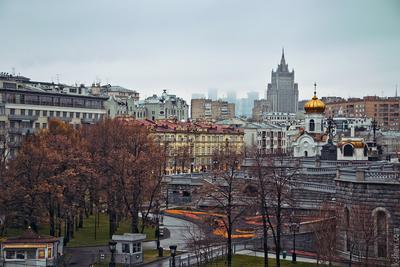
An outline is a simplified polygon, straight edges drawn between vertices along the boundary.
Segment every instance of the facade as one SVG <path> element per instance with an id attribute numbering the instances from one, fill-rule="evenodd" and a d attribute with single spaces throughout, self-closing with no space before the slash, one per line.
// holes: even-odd
<path id="1" fill-rule="evenodd" d="M 363 98 L 352 98 L 335 102 L 327 103 L 326 106 L 326 116 L 335 117 L 364 118 L 376 119 L 380 128 L 383 130 L 400 130 L 400 97 L 387 97 L 367 96 Z"/>
<path id="2" fill-rule="evenodd" d="M 61 266 L 61 257 L 63 254 L 63 239 L 50 236 L 42 236 L 35 233 L 30 229 L 27 229 L 21 236 L 8 238 L 1 243 L 1 252 L 0 254 L 1 266 L 7 267 L 30 266 Z"/>
<path id="3" fill-rule="evenodd" d="M 224 120 L 216 123 L 222 125 L 228 126 L 239 129 L 243 130 L 244 136 L 244 143 L 246 152 L 252 150 L 250 149 L 256 148 L 264 154 L 283 154 L 287 152 L 287 145 L 288 145 L 286 133 L 286 127 L 282 127 L 277 125 L 265 123 L 253 122 L 248 122 L 242 119 L 233 118 L 235 119 Z"/>
<path id="4" fill-rule="evenodd" d="M 234 149 L 238 152 L 243 152 L 244 147 L 243 130 L 237 129 L 232 127 L 206 123 L 183 122 L 176 120 L 160 120 L 156 121 L 146 120 L 137 120 L 136 122 L 148 127 L 154 136 L 156 141 L 169 152 L 165 169 L 165 173 L 169 174 L 176 173 L 184 173 L 204 171 L 209 170 L 212 165 L 213 156 L 216 151 L 226 148 Z"/>
<path id="5" fill-rule="evenodd" d="M 104 85 L 100 85 L 100 83 L 93 83 L 90 89 L 91 94 L 94 95 L 101 95 L 105 96 L 114 97 L 118 99 L 126 99 L 131 98 L 135 101 L 139 101 L 139 94 L 137 91 L 128 89 L 120 86 L 110 85 L 111 84 Z"/>
<path id="6" fill-rule="evenodd" d="M 235 104 L 225 101 L 219 100 L 214 101 L 210 99 L 191 99 L 191 119 L 196 120 L 202 120 L 211 121 L 227 119 L 234 118 L 235 116 Z"/>
<path id="7" fill-rule="evenodd" d="M 77 128 L 82 124 L 92 124 L 106 116 L 106 111 L 104 103 L 107 99 L 106 97 L 97 97 L 88 95 L 72 94 L 64 93 L 57 90 L 46 90 L 35 88 L 26 84 L 22 84 L 18 81 L 4 80 L 0 80 L 0 132 L 3 132 L 3 138 L 7 140 L 9 156 L 13 157 L 22 139 L 27 134 L 32 133 L 40 129 L 48 127 L 48 123 L 50 119 L 55 118 L 59 119 L 72 125 Z"/>
<path id="8" fill-rule="evenodd" d="M 337 227 L 337 250 L 339 255 L 343 258 L 349 258 L 351 252 L 355 257 L 356 253 L 359 260 L 364 261 L 368 252 L 368 257 L 370 266 L 398 266 L 400 263 L 400 215 L 398 211 L 400 210 L 400 203 L 398 200 L 400 188 L 400 170 L 398 165 L 383 165 L 378 168 L 364 167 L 350 169 L 338 170 L 335 180 L 335 184 L 336 192 L 335 196 L 339 212 L 340 220 L 336 220 L 339 224 Z M 357 253 L 352 249 L 353 245 L 357 245 Z M 353 229 L 361 229 L 359 233 Z"/>
<path id="9" fill-rule="evenodd" d="M 272 70 L 271 77 L 271 83 L 268 84 L 267 89 L 267 99 L 271 104 L 272 111 L 275 112 L 296 113 L 298 110 L 298 84 L 294 82 L 294 69 L 290 72 L 284 56 L 284 51 L 282 51 L 281 61 L 276 71 Z"/>
<path id="10" fill-rule="evenodd" d="M 368 144 L 364 142 L 364 139 L 360 138 L 350 138 L 346 139 L 342 139 L 337 145 L 337 159 L 340 160 L 368 160 L 368 153 L 369 151 Z"/>
<path id="11" fill-rule="evenodd" d="M 252 112 L 252 120 L 254 121 L 261 122 L 263 119 L 263 114 L 267 114 L 266 113 L 271 111 L 271 109 L 270 102 L 266 99 L 262 99 L 258 100 L 254 100 Z"/>
<path id="12" fill-rule="evenodd" d="M 296 120 L 296 114 L 294 113 L 274 112 L 267 112 L 262 114 L 263 121 L 267 123 L 278 125 L 289 125 L 293 124 Z"/>
<path id="13" fill-rule="evenodd" d="M 167 90 L 163 90 L 163 92 L 161 96 L 154 95 L 145 99 L 143 102 L 139 102 L 139 106 L 145 110 L 145 118 L 151 120 L 175 119 L 180 120 L 188 120 L 189 116 L 189 107 L 185 100 L 175 95 L 169 94 L 168 95 Z M 141 116 L 136 116 L 139 118 Z"/>
<path id="14" fill-rule="evenodd" d="M 316 95 L 315 91 L 312 99 L 306 103 L 304 107 L 305 111 L 305 128 L 300 132 L 295 140 L 291 145 L 293 150 L 294 157 L 314 157 L 321 154 L 322 147 L 327 143 L 328 137 L 325 133 L 324 124 L 324 115 L 325 105 Z"/>

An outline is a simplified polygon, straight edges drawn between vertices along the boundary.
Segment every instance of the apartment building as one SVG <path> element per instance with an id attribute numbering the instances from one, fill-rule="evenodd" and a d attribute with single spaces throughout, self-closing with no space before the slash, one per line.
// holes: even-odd
<path id="1" fill-rule="evenodd" d="M 139 123 L 149 128 L 154 135 L 157 142 L 167 150 L 167 162 L 165 168 L 166 174 L 179 173 L 183 173 L 205 171 L 212 168 L 213 160 L 213 155 L 218 151 L 228 147 L 242 153 L 244 146 L 244 133 L 242 129 L 236 129 L 233 127 L 219 125 L 208 123 L 202 123 L 184 122 L 176 120 L 159 120 L 155 121 L 149 120 L 132 120 L 132 122 Z"/>
<path id="2" fill-rule="evenodd" d="M 2 139 L 7 141 L 7 148 L 1 147 L 2 150 L 7 149 L 10 157 L 14 156 L 20 142 L 26 134 L 33 133 L 39 129 L 48 127 L 49 120 L 53 118 L 57 118 L 77 127 L 82 124 L 93 124 L 107 114 L 104 104 L 108 97 L 97 97 L 75 93 L 67 93 L 53 89 L 40 89 L 36 86 L 32 86 L 28 83 L 20 81 L 11 77 L 0 77 L 0 131 L 2 134 Z"/>
<path id="3" fill-rule="evenodd" d="M 379 126 L 383 130 L 400 130 L 400 97 L 388 97 L 368 96 L 361 98 L 350 98 L 346 100 L 335 102 L 327 103 L 325 113 L 327 117 L 338 117 L 359 118 L 366 117 L 371 119 L 375 118 Z"/>
<path id="4" fill-rule="evenodd" d="M 191 118 L 194 120 L 199 120 L 214 121 L 219 120 L 230 119 L 235 117 L 235 104 L 220 100 L 202 99 L 191 99 Z"/>

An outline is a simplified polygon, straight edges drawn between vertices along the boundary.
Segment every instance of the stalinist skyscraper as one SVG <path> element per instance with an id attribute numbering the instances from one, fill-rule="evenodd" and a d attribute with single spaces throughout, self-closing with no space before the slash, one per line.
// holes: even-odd
<path id="1" fill-rule="evenodd" d="M 282 50 L 282 54 L 281 61 L 276 71 L 272 70 L 271 77 L 271 83 L 268 84 L 267 89 L 267 99 L 271 106 L 272 112 L 279 112 L 296 113 L 298 109 L 298 84 L 294 82 L 294 69 L 290 72 L 286 63 L 284 54 L 284 50 Z"/>

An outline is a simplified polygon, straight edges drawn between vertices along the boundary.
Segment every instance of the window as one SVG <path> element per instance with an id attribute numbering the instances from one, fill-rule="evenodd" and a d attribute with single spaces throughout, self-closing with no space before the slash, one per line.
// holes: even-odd
<path id="1" fill-rule="evenodd" d="M 40 116 L 40 110 L 36 110 L 35 113 L 36 116 Z"/>
<path id="2" fill-rule="evenodd" d="M 352 145 L 348 144 L 347 143 L 344 147 L 343 152 L 343 156 L 346 157 L 352 157 L 353 155 L 353 150 L 354 150 Z"/>
<path id="3" fill-rule="evenodd" d="M 54 111 L 50 111 L 50 117 L 54 117 Z"/>
<path id="4" fill-rule="evenodd" d="M 365 157 L 368 156 L 368 147 L 366 144 L 364 147 L 364 152 L 363 150 L 364 154 Z"/>
<path id="5" fill-rule="evenodd" d="M 38 252 L 38 259 L 44 259 L 45 257 L 45 250 L 43 249 L 39 249 Z"/>
<path id="6" fill-rule="evenodd" d="M 76 118 L 80 118 L 80 112 L 76 112 Z"/>
<path id="7" fill-rule="evenodd" d="M 16 254 L 16 259 L 25 259 L 25 251 L 17 251 Z"/>
<path id="8" fill-rule="evenodd" d="M 377 247 L 378 257 L 386 257 L 387 255 L 387 216 L 385 212 L 381 210 L 379 210 L 376 214 L 376 219 L 377 239 Z"/>
<path id="9" fill-rule="evenodd" d="M 47 110 L 43 110 L 42 112 L 43 116 L 47 116 Z"/>
<path id="10" fill-rule="evenodd" d="M 141 243 L 133 243 L 132 246 L 133 244 L 132 251 L 133 253 L 138 252 L 142 251 L 141 250 Z"/>
<path id="11" fill-rule="evenodd" d="M 313 119 L 311 119 L 309 123 L 309 130 L 310 132 L 314 132 L 315 130 L 315 123 Z"/>
<path id="12" fill-rule="evenodd" d="M 6 259 L 15 259 L 16 252 L 13 250 L 6 250 Z"/>
<path id="13" fill-rule="evenodd" d="M 63 112 L 63 117 L 66 118 L 67 116 L 67 112 Z"/>
<path id="14" fill-rule="evenodd" d="M 21 115 L 26 115 L 26 113 L 25 109 L 21 109 L 20 112 Z"/>
<path id="15" fill-rule="evenodd" d="M 10 115 L 15 115 L 15 109 L 10 109 Z"/>
<path id="16" fill-rule="evenodd" d="M 122 246 L 122 253 L 130 253 L 130 248 L 129 243 L 123 243 Z"/>
<path id="17" fill-rule="evenodd" d="M 38 129 L 40 128 L 40 123 L 35 123 L 35 128 Z"/>
<path id="18" fill-rule="evenodd" d="M 43 128 L 46 129 L 47 127 L 47 123 L 43 123 Z"/>
<path id="19" fill-rule="evenodd" d="M 52 249 L 50 246 L 48 249 L 48 258 L 51 258 L 52 256 Z"/>
<path id="20" fill-rule="evenodd" d="M 33 110 L 28 110 L 28 114 L 29 116 L 33 116 Z"/>
<path id="21" fill-rule="evenodd" d="M 60 117 L 60 111 L 56 111 L 56 116 L 59 117 Z"/>

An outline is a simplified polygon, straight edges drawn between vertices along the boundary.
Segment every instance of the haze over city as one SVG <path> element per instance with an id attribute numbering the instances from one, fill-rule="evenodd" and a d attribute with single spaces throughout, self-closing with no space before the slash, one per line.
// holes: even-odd
<path id="1" fill-rule="evenodd" d="M 346 97 L 369 95 L 394 96 L 396 84 L 400 85 L 400 1 L 394 1 L 255 1 L 185 1 L 181 0 L 161 1 L 49 1 L 23 1 L 1 0 L 0 5 L 0 22 L 4 39 L 0 44 L 1 57 L 0 70 L 19 73 L 35 80 L 56 81 L 69 84 L 82 83 L 89 85 L 96 80 L 138 90 L 144 98 L 165 88 L 189 101 L 192 93 L 207 93 L 208 88 L 217 88 L 223 97 L 230 90 L 235 90 L 240 98 L 248 91 L 256 91 L 263 97 L 273 69 L 279 63 L 283 46 L 289 68 L 295 70 L 295 79 L 299 86 L 299 99 L 308 99 L 312 94 L 314 80 L 319 84 L 320 96 L 335 95 Z"/>

